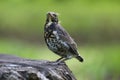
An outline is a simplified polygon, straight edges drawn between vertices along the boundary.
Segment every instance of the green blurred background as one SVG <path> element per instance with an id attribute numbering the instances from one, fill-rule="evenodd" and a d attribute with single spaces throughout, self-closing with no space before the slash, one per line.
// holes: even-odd
<path id="1" fill-rule="evenodd" d="M 120 80 L 120 61 L 119 63 L 120 57 L 120 1 L 118 0 L 0 0 L 0 53 L 9 54 L 13 54 L 21 57 L 33 59 L 38 59 L 49 60 L 53 61 L 59 58 L 60 57 L 56 55 L 49 50 L 45 44 L 43 34 L 44 25 L 46 17 L 46 13 L 50 11 L 53 11 L 59 13 L 59 18 L 61 21 L 62 26 L 68 31 L 75 40 L 78 45 L 78 49 L 81 54 L 84 58 L 85 59 L 84 63 L 79 63 L 76 59 L 72 59 L 67 61 L 66 62 L 69 67 L 78 80 Z"/>

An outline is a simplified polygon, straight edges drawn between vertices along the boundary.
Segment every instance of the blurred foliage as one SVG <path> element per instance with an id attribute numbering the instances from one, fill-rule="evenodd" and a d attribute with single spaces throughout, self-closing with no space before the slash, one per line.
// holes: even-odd
<path id="1" fill-rule="evenodd" d="M 34 38 L 37 41 L 44 37 L 39 37 L 42 36 L 43 36 L 43 29 L 45 21 L 46 15 L 46 14 L 48 11 L 52 11 L 60 13 L 59 17 L 61 21 L 61 23 L 70 33 L 75 39 L 76 41 L 87 42 L 93 42 L 116 41 L 120 41 L 120 1 L 116 0 L 46 0 L 42 1 L 38 0 L 1 0 L 0 3 L 0 30 L 1 36 L 3 35 L 8 37 L 8 35 L 17 38 L 30 40 Z"/>
<path id="2" fill-rule="evenodd" d="M 78 49 L 83 57 L 85 61 L 82 63 L 75 59 L 73 59 L 66 61 L 67 64 L 74 74 L 78 80 L 120 80 L 120 65 L 119 61 L 120 55 L 120 44 L 114 43 L 110 44 L 106 44 L 96 45 L 91 44 L 80 47 Z M 10 39 L 9 41 L 6 39 L 2 39 L 1 38 L 0 43 L 2 46 L 0 46 L 0 52 L 3 53 L 11 54 L 12 52 L 15 55 L 20 56 L 25 58 L 38 59 L 49 60 L 54 61 L 58 59 L 59 57 L 52 52 L 47 49 L 48 48 L 42 45 L 41 47 L 40 44 L 34 45 L 36 44 L 30 44 L 26 42 L 22 42 L 18 40 Z"/>
<path id="3" fill-rule="evenodd" d="M 73 59 L 67 61 L 67 63 L 70 68 L 77 78 L 79 80 L 120 80 L 120 64 L 119 62 L 120 52 L 120 1 L 118 0 L 42 0 L 44 1 L 38 0 L 0 0 L 0 53 L 6 53 L 10 54 L 12 53 L 19 56 L 27 58 L 37 59 L 54 60 L 58 59 L 59 57 L 51 52 L 44 46 L 43 31 L 45 21 L 47 12 L 52 11 L 59 13 L 59 18 L 63 27 L 74 37 L 77 44 L 87 43 L 84 45 L 82 45 L 78 48 L 81 54 L 84 58 L 85 62 L 81 64 L 77 60 Z M 47 56 L 50 54 L 52 56 Z M 37 42 L 37 44 L 34 43 Z"/>

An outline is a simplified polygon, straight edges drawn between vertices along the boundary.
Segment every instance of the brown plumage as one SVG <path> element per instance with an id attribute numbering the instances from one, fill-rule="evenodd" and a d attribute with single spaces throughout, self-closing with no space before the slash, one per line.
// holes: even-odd
<path id="1" fill-rule="evenodd" d="M 45 41 L 49 49 L 58 55 L 62 57 L 57 60 L 59 62 L 67 60 L 72 58 L 76 58 L 77 59 L 81 62 L 83 62 L 83 59 L 79 54 L 77 50 L 77 46 L 75 42 L 69 34 L 60 24 L 59 22 L 58 24 L 58 18 L 57 14 L 53 12 L 49 12 L 48 14 L 47 12 L 47 17 L 46 22 L 44 28 L 44 35 Z"/>

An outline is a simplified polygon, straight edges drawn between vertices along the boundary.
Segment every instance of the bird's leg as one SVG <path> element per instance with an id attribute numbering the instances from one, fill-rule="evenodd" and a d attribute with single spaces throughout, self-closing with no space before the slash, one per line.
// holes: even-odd
<path id="1" fill-rule="evenodd" d="M 57 60 L 52 62 L 53 63 L 56 65 L 61 64 L 63 64 L 60 62 L 64 62 L 61 60 L 65 58 L 63 57 L 62 57 L 58 59 Z"/>
<path id="2" fill-rule="evenodd" d="M 57 64 L 65 64 L 63 60 L 64 60 L 64 57 L 62 57 L 55 61 L 56 63 Z"/>
<path id="3" fill-rule="evenodd" d="M 61 62 L 61 60 L 65 57 L 62 57 L 58 59 L 57 58 L 56 62 Z"/>
<path id="4" fill-rule="evenodd" d="M 70 58 L 64 58 L 59 62 L 63 62 L 69 59 Z"/>
<path id="5" fill-rule="evenodd" d="M 70 58 L 66 58 L 62 57 L 60 58 L 55 62 L 58 64 L 66 64 L 63 62 L 69 59 Z"/>

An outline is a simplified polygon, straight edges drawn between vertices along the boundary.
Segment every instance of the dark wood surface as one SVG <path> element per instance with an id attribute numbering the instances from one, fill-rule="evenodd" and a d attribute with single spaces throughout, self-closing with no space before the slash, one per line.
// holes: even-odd
<path id="1" fill-rule="evenodd" d="M 36 60 L 26 59 L 11 55 L 5 54 L 0 54 L 0 80 L 76 80 L 76 79 L 68 67 L 63 61 L 63 63 L 59 63 L 58 65 L 58 63 L 45 60 Z"/>

